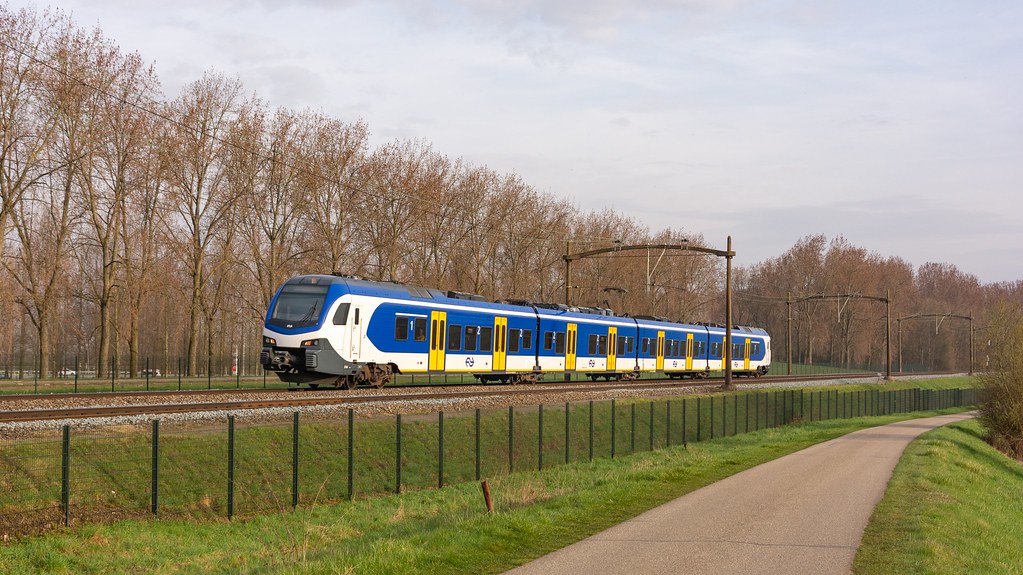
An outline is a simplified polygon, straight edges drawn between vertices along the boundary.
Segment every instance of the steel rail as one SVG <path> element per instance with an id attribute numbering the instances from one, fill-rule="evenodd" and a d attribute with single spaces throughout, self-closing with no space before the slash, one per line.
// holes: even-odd
<path id="1" fill-rule="evenodd" d="M 219 411 L 239 411 L 270 408 L 302 407 L 426 400 L 480 398 L 506 395 L 557 394 L 602 391 L 635 391 L 684 387 L 701 387 L 720 386 L 720 380 L 657 380 L 637 383 L 596 383 L 538 387 L 530 386 L 485 390 L 390 394 L 382 395 L 351 395 L 324 397 L 307 397 L 293 396 L 289 399 L 275 400 L 246 400 L 222 402 L 167 404 L 150 404 L 121 406 L 77 407 L 54 409 L 0 410 L 0 423 L 125 416 L 150 415 Z M 805 376 L 779 377 L 768 379 L 751 379 L 740 383 L 744 385 L 758 383 L 777 383 L 839 379 L 876 378 L 875 374 L 860 373 Z"/>

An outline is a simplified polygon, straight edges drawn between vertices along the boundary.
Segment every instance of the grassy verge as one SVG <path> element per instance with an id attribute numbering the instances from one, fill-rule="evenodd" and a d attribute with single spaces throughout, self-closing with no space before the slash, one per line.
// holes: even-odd
<path id="1" fill-rule="evenodd" d="M 617 458 L 582 462 L 490 479 L 498 513 L 486 515 L 478 484 L 470 482 L 449 487 L 288 511 L 286 504 L 274 513 L 234 522 L 125 521 L 110 525 L 95 525 L 23 540 L 1 548 L 0 572 L 12 574 L 49 573 L 496 573 L 564 546 L 678 496 L 745 469 L 808 446 L 863 428 L 908 418 L 904 415 L 885 416 L 798 424 Z"/>
<path id="2" fill-rule="evenodd" d="M 1001 454 L 985 442 L 981 425 L 975 420 L 950 425 L 926 434 L 910 445 L 896 469 L 884 498 L 875 510 L 855 561 L 854 572 L 858 574 L 919 573 L 975 574 L 1020 573 L 1023 554 L 1023 524 L 1020 519 L 1023 508 L 1020 497 L 1023 486 L 1023 465 Z"/>
<path id="3" fill-rule="evenodd" d="M 232 451 L 226 421 L 211 422 L 200 428 L 186 422 L 164 422 L 157 435 L 155 426 L 115 426 L 69 430 L 65 468 L 61 429 L 49 429 L 28 437 L 0 438 L 0 537 L 43 531 L 64 523 L 62 498 L 66 493 L 70 525 L 149 515 L 155 484 L 159 517 L 210 519 L 268 513 L 297 497 L 300 505 L 346 501 L 350 487 L 357 497 L 403 492 L 469 481 L 479 473 L 485 477 L 654 450 L 803 421 L 810 422 L 943 407 L 955 404 L 962 394 L 948 389 L 955 384 L 970 385 L 969 380 L 949 379 L 920 383 L 935 389 L 925 392 L 904 388 L 902 383 L 807 390 L 763 390 L 705 396 L 590 402 L 482 410 L 475 417 L 472 412 L 407 415 L 399 422 L 393 417 L 364 418 L 355 413 L 349 429 L 347 416 L 300 422 L 297 437 L 292 424 L 257 422 L 239 414 Z M 297 493 L 294 487 L 294 465 L 297 469 Z"/>

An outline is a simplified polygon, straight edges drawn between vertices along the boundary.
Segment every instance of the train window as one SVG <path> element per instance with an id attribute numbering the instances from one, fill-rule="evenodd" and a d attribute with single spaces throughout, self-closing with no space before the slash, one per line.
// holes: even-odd
<path id="1" fill-rule="evenodd" d="M 555 332 L 555 353 L 560 354 L 565 353 L 565 332 Z"/>
<path id="2" fill-rule="evenodd" d="M 632 355 L 635 351 L 635 338 L 630 336 L 625 338 L 627 342 L 627 353 Z"/>
<path id="3" fill-rule="evenodd" d="M 397 316 L 395 322 L 395 339 L 399 341 L 404 341 L 408 340 L 409 330 L 409 317 Z"/>
<path id="4" fill-rule="evenodd" d="M 624 355 L 626 352 L 627 339 L 629 338 L 622 336 L 624 337 L 618 337 L 617 342 L 617 355 Z"/>
<path id="5" fill-rule="evenodd" d="M 333 325 L 345 325 L 346 323 L 351 303 L 341 303 L 338 307 L 333 317 Z"/>
<path id="6" fill-rule="evenodd" d="M 751 357 L 759 357 L 761 353 L 761 343 L 758 341 L 751 343 Z"/>
<path id="7" fill-rule="evenodd" d="M 732 346 L 732 359 L 745 359 L 745 343 L 734 343 Z"/>
<path id="8" fill-rule="evenodd" d="M 356 308 L 354 316 L 354 324 L 359 326 L 360 322 L 360 309 Z"/>
<path id="9" fill-rule="evenodd" d="M 465 326 L 464 351 L 471 351 L 475 352 L 477 349 L 477 340 L 479 329 L 477 326 Z"/>
<path id="10" fill-rule="evenodd" d="M 532 330 L 526 329 L 522 331 L 522 350 L 528 350 L 532 348 Z"/>
<path id="11" fill-rule="evenodd" d="M 462 326 L 453 324 L 449 324 L 448 329 L 448 345 L 447 347 L 448 351 L 459 351 L 461 348 L 461 334 Z"/>
<path id="12" fill-rule="evenodd" d="M 598 335 L 597 352 L 598 355 L 607 355 L 607 335 Z"/>
<path id="13" fill-rule="evenodd" d="M 710 348 L 710 359 L 721 359 L 721 352 L 722 342 L 712 342 Z"/>
<path id="14" fill-rule="evenodd" d="M 588 355 L 597 355 L 597 334 L 590 334 L 588 340 Z"/>
<path id="15" fill-rule="evenodd" d="M 554 347 L 554 332 L 548 331 L 544 333 L 544 350 L 552 350 Z"/>
<path id="16" fill-rule="evenodd" d="M 415 341 L 426 341 L 427 323 L 426 318 L 415 318 L 413 324 L 413 335 Z"/>
<path id="17" fill-rule="evenodd" d="M 509 329 L 508 336 L 508 347 L 507 351 L 511 353 L 519 352 L 519 347 L 521 334 L 521 330 L 512 328 L 514 329 Z"/>
<path id="18" fill-rule="evenodd" d="M 490 352 L 492 347 L 493 328 L 488 326 L 480 327 L 480 346 L 479 350 L 482 352 Z"/>

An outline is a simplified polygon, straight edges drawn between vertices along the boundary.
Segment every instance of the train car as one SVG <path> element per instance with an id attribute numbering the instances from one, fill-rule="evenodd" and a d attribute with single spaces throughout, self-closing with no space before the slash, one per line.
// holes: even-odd
<path id="1" fill-rule="evenodd" d="M 474 295 L 343 276 L 309 275 L 289 279 L 276 293 L 266 315 L 260 361 L 265 370 L 275 372 L 283 381 L 313 387 L 328 385 L 349 389 L 358 385 L 383 387 L 397 374 L 469 373 L 482 382 L 536 382 L 548 374 L 582 374 L 594 379 L 633 379 L 643 372 L 664 372 L 673 377 L 700 377 L 725 367 L 720 354 L 724 336 L 724 328 L 671 323 L 664 320 L 613 316 L 609 310 L 523 302 L 487 302 Z M 765 374 L 770 363 L 770 341 L 766 331 L 739 327 L 733 339 L 733 368 L 738 374 Z"/>

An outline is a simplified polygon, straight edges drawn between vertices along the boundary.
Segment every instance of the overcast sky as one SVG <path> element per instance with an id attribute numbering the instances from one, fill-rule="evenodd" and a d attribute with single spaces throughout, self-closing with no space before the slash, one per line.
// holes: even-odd
<path id="1" fill-rule="evenodd" d="M 807 234 L 842 235 L 854 245 L 919 266 L 927 262 L 950 263 L 988 283 L 1023 278 L 1023 2 L 976 0 L 649 0 L 454 0 L 445 2 L 384 0 L 126 0 L 96 1 L 62 0 L 59 4 L 83 27 L 99 26 L 107 37 L 155 64 L 168 98 L 211 68 L 234 77 L 272 105 L 318 109 L 347 121 L 366 120 L 376 145 L 397 138 L 422 138 L 442 153 L 515 174 L 540 191 L 569 199 L 582 209 L 611 208 L 634 217 L 654 230 L 669 226 L 703 235 L 710 246 L 722 248 L 731 234 L 739 266 L 781 255 Z"/>

